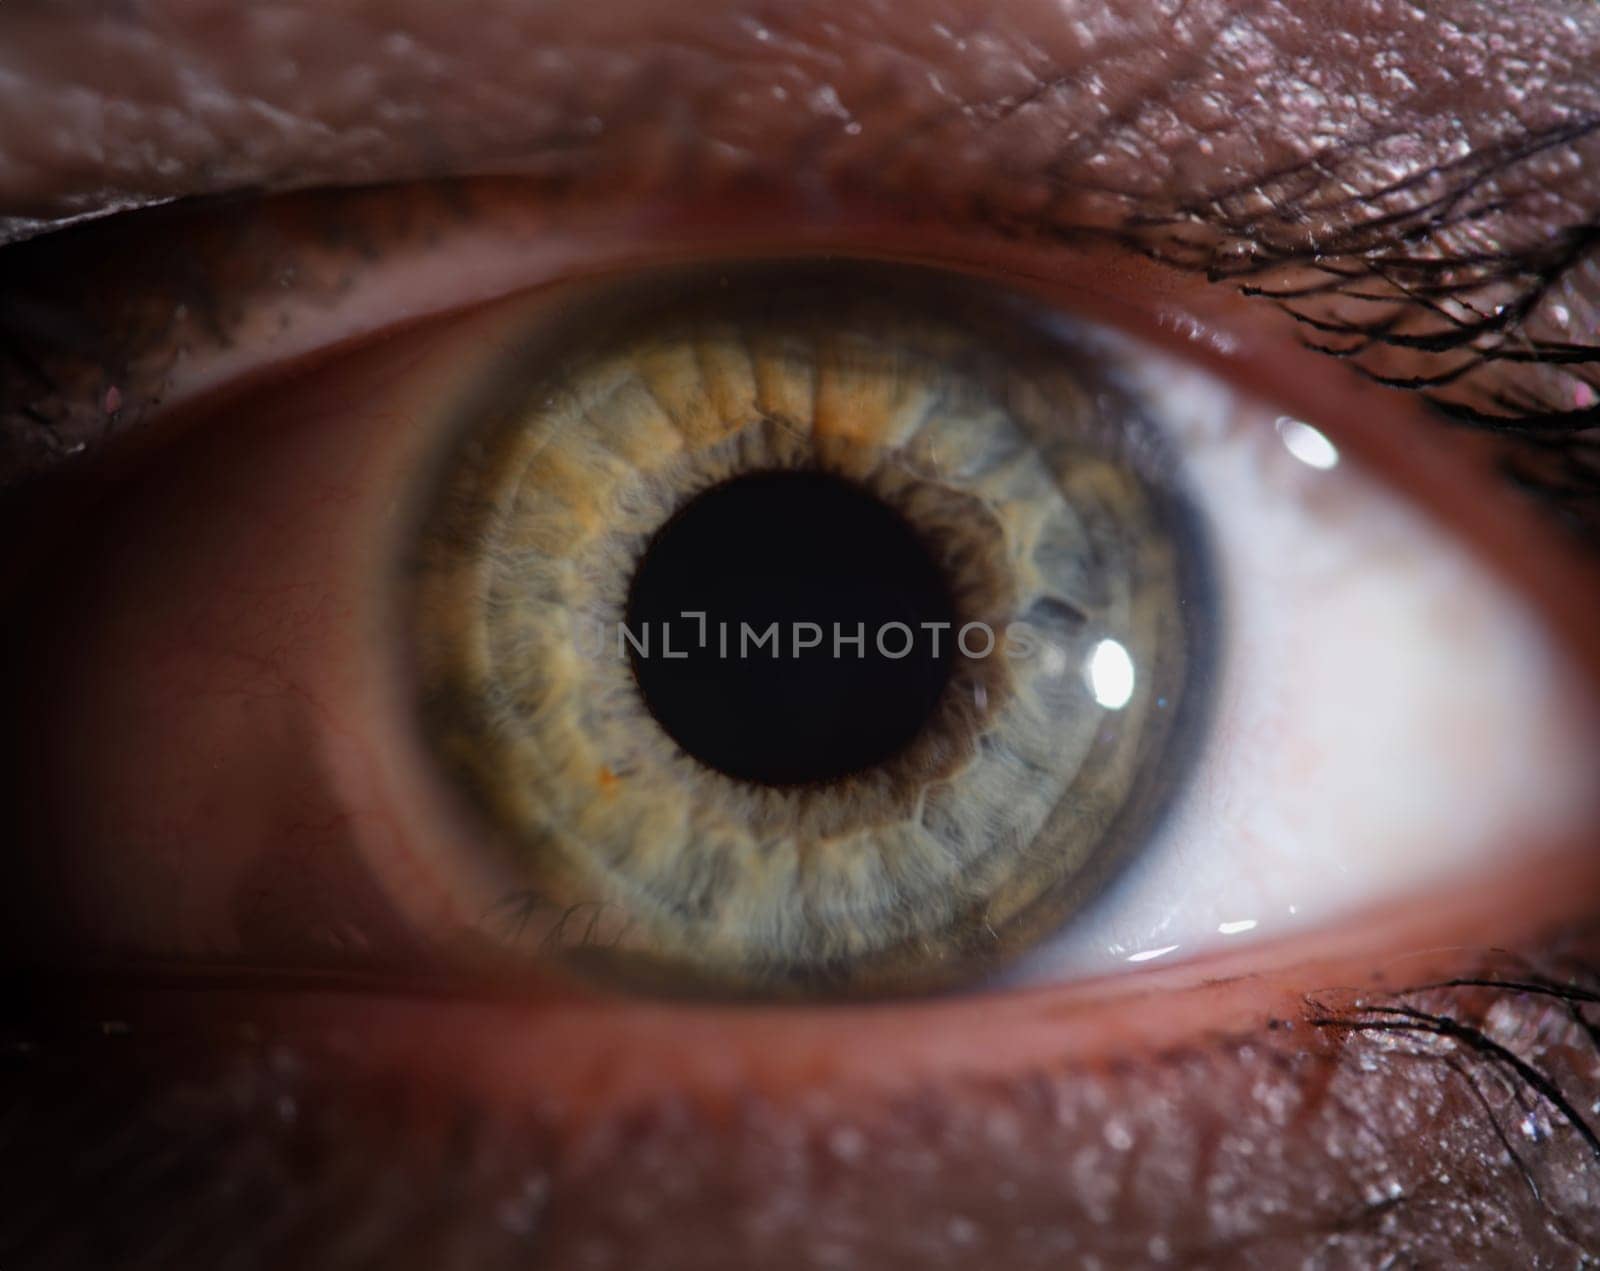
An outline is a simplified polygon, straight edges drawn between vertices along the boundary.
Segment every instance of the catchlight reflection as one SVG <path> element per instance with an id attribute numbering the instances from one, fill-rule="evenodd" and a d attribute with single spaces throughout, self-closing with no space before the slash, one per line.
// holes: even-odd
<path id="1" fill-rule="evenodd" d="M 1286 416 L 1279 416 L 1275 422 L 1276 430 L 1283 444 L 1291 456 L 1307 466 L 1320 471 L 1326 471 L 1336 467 L 1340 459 L 1338 449 L 1321 431 L 1302 421 Z"/>
<path id="2" fill-rule="evenodd" d="M 1093 649 L 1086 665 L 1086 677 L 1091 691 L 1098 704 L 1109 710 L 1120 710 L 1132 699 L 1135 683 L 1135 671 L 1131 658 L 1123 645 L 1113 639 L 1102 639 Z"/>

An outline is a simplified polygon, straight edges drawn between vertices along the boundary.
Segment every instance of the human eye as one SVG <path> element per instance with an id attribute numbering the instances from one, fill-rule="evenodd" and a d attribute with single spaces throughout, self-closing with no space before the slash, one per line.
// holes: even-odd
<path id="1" fill-rule="evenodd" d="M 627 15 L 636 44 L 607 28 L 618 15 L 502 16 L 478 55 L 560 29 L 572 44 L 538 59 L 547 74 L 583 71 L 513 146 L 459 164 L 524 168 L 522 177 L 259 201 L 124 219 L 8 249 L 10 516 L 41 561 L 10 610 L 19 878 L 8 912 L 25 994 L 6 1053 L 16 1078 L 8 1157 L 34 1161 L 6 1236 L 22 1264 L 398 1261 L 632 1266 L 1141 1263 L 1200 1257 L 1483 1259 L 1592 1244 L 1571 1188 L 1594 1170 L 1588 929 L 1593 903 L 1587 437 L 1590 280 L 1581 253 L 1583 132 L 1502 120 L 1487 138 L 1412 101 L 1398 135 L 1364 137 L 1311 64 L 1355 56 L 1284 17 L 1192 24 L 1135 8 L 930 24 L 878 62 L 870 19 L 759 22 L 743 14 Z M 1093 590 L 1125 591 L 1069 642 L 1074 690 L 1173 775 L 1110 888 L 1053 911 L 1023 952 L 1033 988 L 984 984 L 927 932 L 854 1004 L 849 949 L 820 978 L 789 960 L 713 959 L 660 920 L 584 931 L 572 948 L 628 956 L 558 975 L 571 924 L 534 939 L 461 940 L 459 919 L 509 890 L 468 886 L 491 840 L 518 841 L 526 797 L 495 798 L 507 760 L 391 684 L 455 667 L 485 592 L 449 590 L 484 557 L 486 492 L 540 420 L 573 447 L 544 457 L 579 503 L 656 448 L 596 442 L 595 400 L 621 364 L 669 404 L 688 373 L 703 403 L 766 382 L 769 421 L 814 420 L 831 374 L 864 399 L 966 394 L 961 410 L 899 412 L 970 462 L 897 459 L 896 480 L 986 471 L 980 436 L 1015 474 L 1013 517 L 1100 515 Z M 1267 603 L 1296 591 L 1344 636 L 1278 663 L 1321 692 L 1254 700 L 1244 691 L 1274 649 Z M 1303 165 L 1262 165 L 1266 134 L 1225 127 L 1223 104 L 1273 98 L 1266 81 L 1331 134 Z M 420 16 L 381 40 L 344 36 L 359 68 L 436 80 L 449 41 Z M 663 507 L 785 468 L 748 438 L 655 492 Z M 1251 879 L 1255 908 L 1212 912 L 1194 882 L 1226 852 L 1237 874 L 1277 851 L 1308 892 Z M 1151 683 L 1205 661 L 1200 620 L 1220 615 L 1217 652 L 1166 737 Z M 1191 504 L 1216 573 L 1259 557 L 1226 609 L 1183 562 Z M 1151 93 L 1138 56 L 1165 31 L 1206 93 Z M 1125 908 L 1163 835 L 1190 848 L 1147 921 Z M 647 110 L 625 72 L 649 64 L 669 103 L 742 102 L 736 115 Z M 1273 904 L 1339 917 L 1233 950 Z M 807 996 L 805 1004 L 686 1003 L 676 994 L 720 975 L 744 998 Z M 330 183 L 314 152 L 288 170 L 262 132 L 262 171 Z M 87 47 L 141 48 L 138 22 L 93 25 Z M 924 965 L 952 969 L 959 994 L 909 1001 Z M 512 888 L 574 913 L 586 897 L 525 876 Z M 686 145 L 671 179 L 639 180 L 665 136 Z M 1268 737 L 1231 739 L 1217 768 L 1214 726 L 1245 715 Z M 252 31 L 306 53 L 315 21 Z M 1073 121 L 1110 87 L 1128 98 L 1092 129 Z M 17 31 L 71 65 L 49 20 Z M 1396 11 L 1394 38 L 1432 48 L 1416 17 Z M 1168 186 L 1148 184 L 1155 151 L 1181 153 Z M 1381 766 L 1350 760 L 1351 739 L 1392 750 Z M 1274 768 L 1314 742 L 1335 762 Z M 1221 949 L 1161 937 L 1186 920 Z M 1402 843 L 1410 889 L 1383 890 Z M 1417 646 L 1443 629 L 1456 664 Z M 1334 709 L 1377 682 L 1371 709 Z M 767 97 L 741 97 L 748 62 Z"/>

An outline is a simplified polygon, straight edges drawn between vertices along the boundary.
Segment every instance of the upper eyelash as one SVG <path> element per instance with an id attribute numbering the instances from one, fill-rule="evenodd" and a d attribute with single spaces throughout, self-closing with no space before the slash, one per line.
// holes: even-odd
<path id="1" fill-rule="evenodd" d="M 1600 544 L 1600 406 L 1569 404 L 1582 385 L 1600 397 L 1600 345 L 1529 333 L 1556 303 L 1599 314 L 1600 254 L 1600 220 L 1594 212 L 1493 250 L 1468 250 L 1451 239 L 1462 230 L 1512 229 L 1519 199 L 1549 193 L 1543 184 L 1516 190 L 1531 163 L 1563 148 L 1581 158 L 1600 135 L 1600 119 L 1586 118 L 1502 138 L 1438 166 L 1327 198 L 1324 191 L 1354 184 L 1343 178 L 1394 135 L 1392 129 L 1318 153 L 1300 163 L 1160 207 L 1148 196 L 1101 187 L 1092 193 L 1121 205 L 1120 222 L 1107 229 L 1003 214 L 999 202 L 981 199 L 960 211 L 1008 237 L 1105 235 L 1162 261 L 1238 288 L 1290 312 L 1306 328 L 1306 346 L 1340 358 L 1376 381 L 1424 395 L 1450 423 L 1496 432 L 1513 442 L 1503 462 L 1511 479 L 1543 496 Z M 107 334 L 48 294 L 31 296 L 19 289 L 0 306 L 0 449 L 13 452 L 0 486 L 88 449 L 78 437 L 62 440 L 52 400 L 62 395 L 50 357 L 63 355 L 62 329 L 85 328 L 79 359 L 107 365 Z M 0 249 L 0 265 L 25 262 L 59 238 L 49 234 Z M 150 212 L 129 212 L 72 231 L 91 236 Z M 1404 376 L 1384 368 L 1385 355 L 1411 359 Z M 1367 310 L 1352 318 L 1335 311 L 1341 302 Z M 1262 216 L 1246 210 L 1263 202 L 1273 211 Z M 121 420 L 97 419 L 108 434 Z M 15 456 L 31 447 L 33 460 L 18 463 Z M 1586 285 L 1577 301 L 1563 290 Z M 1074 151 L 1096 138 L 1079 137 Z"/>
<path id="2" fill-rule="evenodd" d="M 1501 467 L 1514 483 L 1541 497 L 1583 536 L 1600 545 L 1600 343 L 1579 338 L 1580 329 L 1600 330 L 1600 210 L 1586 209 L 1564 224 L 1542 227 L 1520 244 L 1474 250 L 1452 243 L 1453 234 L 1469 228 L 1490 236 L 1518 214 L 1518 203 L 1552 193 L 1526 166 L 1564 146 L 1575 157 L 1574 168 L 1587 172 L 1590 151 L 1600 160 L 1600 118 L 1586 117 L 1506 138 L 1441 165 L 1331 199 L 1299 199 L 1297 185 L 1312 178 L 1337 188 L 1341 171 L 1362 159 L 1367 146 L 1342 146 L 1255 181 L 1238 183 L 1199 202 L 1131 215 L 1119 234 L 1123 241 L 1157 259 L 1237 284 L 1241 293 L 1273 303 L 1306 328 L 1305 346 L 1345 361 L 1376 383 L 1422 394 L 1444 421 L 1507 438 Z M 1223 241 L 1195 246 L 1181 232 L 1196 223 L 1224 234 Z M 1385 353 L 1416 363 L 1403 375 L 1384 371 Z M 1252 198 L 1265 199 L 1275 212 L 1263 217 L 1239 212 Z M 1340 301 L 1369 311 L 1353 318 L 1337 315 Z M 1540 321 L 1565 339 L 1529 331 Z M 1316 280 L 1272 278 L 1307 272 Z"/>

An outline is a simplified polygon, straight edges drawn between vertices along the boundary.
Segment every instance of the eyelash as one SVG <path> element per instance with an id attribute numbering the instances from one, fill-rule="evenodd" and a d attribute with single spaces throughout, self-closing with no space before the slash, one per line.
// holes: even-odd
<path id="1" fill-rule="evenodd" d="M 1232 183 L 1204 197 L 1160 205 L 1141 195 L 1098 187 L 1093 193 L 1124 207 L 1122 224 L 1104 230 L 1023 220 L 982 199 L 974 205 L 985 227 L 1007 239 L 1105 237 L 1152 259 L 1273 304 L 1305 328 L 1304 347 L 1341 360 L 1377 384 L 1419 393 L 1445 425 L 1494 435 L 1506 446 L 1499 465 L 1509 480 L 1550 507 L 1581 538 L 1600 550 L 1600 414 L 1600 345 L 1529 334 L 1536 320 L 1575 333 L 1600 306 L 1595 288 L 1600 219 L 1586 214 L 1545 226 L 1531 203 L 1552 194 L 1537 163 L 1557 154 L 1572 172 L 1583 171 L 1583 144 L 1600 138 L 1600 121 L 1586 118 L 1522 132 L 1439 165 L 1377 185 L 1362 180 L 1363 164 L 1380 159 L 1386 134 L 1325 149 L 1285 169 Z M 1384 371 L 1385 356 L 1421 361 L 1402 375 Z M 1340 302 L 1366 310 L 1355 320 L 1330 313 Z M 1518 210 L 1532 212 L 1533 232 L 1516 232 Z M 1564 285 L 1578 293 L 1572 305 L 1553 298 Z M 1334 199 L 1314 200 L 1321 189 L 1352 190 Z M 1252 215 L 1247 209 L 1264 203 L 1272 212 Z"/>
<path id="2" fill-rule="evenodd" d="M 1599 424 L 1600 346 L 1528 334 L 1539 317 L 1576 333 L 1600 296 L 1581 294 L 1579 314 L 1555 295 L 1564 284 L 1582 293 L 1600 241 L 1600 220 L 1592 216 L 1530 236 L 1520 247 L 1467 250 L 1452 247 L 1452 232 L 1463 231 L 1472 239 L 1513 213 L 1519 192 L 1506 189 L 1518 169 L 1563 146 L 1576 158 L 1583 142 L 1600 137 L 1600 121 L 1587 119 L 1540 130 L 1381 187 L 1351 194 L 1314 210 L 1348 218 L 1338 229 L 1311 234 L 1291 192 L 1309 173 L 1336 185 L 1341 171 L 1364 156 L 1359 146 L 1313 159 L 1205 204 L 1179 208 L 1124 236 L 1126 242 L 1158 259 L 1238 284 L 1241 294 L 1273 303 L 1309 330 L 1306 347 L 1343 360 L 1379 384 L 1420 392 L 1445 423 L 1493 434 L 1509 442 L 1501 467 L 1515 483 L 1553 506 L 1570 527 L 1600 547 L 1600 439 L 1590 432 Z M 1197 219 L 1220 227 L 1228 241 L 1199 256 L 1174 249 L 1177 227 Z M 1227 206 L 1253 197 L 1293 210 L 1262 219 L 1230 214 Z M 1389 351 L 1426 361 L 1410 375 L 1384 374 L 1381 357 Z M 1374 311 L 1358 320 L 1329 316 L 1325 310 L 1341 300 Z M 1416 193 L 1417 202 L 1398 211 L 1385 209 L 1386 199 Z M 1298 269 L 1319 274 L 1316 282 L 1273 281 Z M 1528 199 L 1545 194 L 1534 172 Z M 1395 259 L 1394 242 L 1406 243 L 1406 256 Z"/>
<path id="3" fill-rule="evenodd" d="M 1507 219 L 1519 214 L 1518 199 L 1540 195 L 1538 161 L 1556 152 L 1578 156 L 1600 126 L 1589 119 L 1529 131 L 1380 187 L 1358 179 L 1386 138 L 1335 147 L 1285 169 L 1165 207 L 1145 196 L 1098 190 L 1123 207 L 1121 223 L 1107 229 L 1023 219 L 1003 211 L 1003 197 L 978 197 L 958 213 L 1009 241 L 1104 239 L 1279 307 L 1306 328 L 1305 347 L 1343 361 L 1377 383 L 1420 393 L 1446 425 L 1494 435 L 1504 445 L 1499 465 L 1511 482 L 1532 494 L 1591 547 L 1600 548 L 1600 407 L 1594 404 L 1600 347 L 1529 334 L 1530 324 L 1561 316 L 1575 329 L 1600 303 L 1582 292 L 1600 225 L 1593 217 L 1522 236 L 1521 246 L 1472 251 L 1479 237 L 1517 242 Z M 120 320 L 115 336 L 92 316 L 99 292 L 81 263 L 129 230 L 136 245 L 146 227 L 170 233 L 183 215 L 238 204 L 239 195 L 120 215 L 5 248 L 0 257 L 8 282 L 0 316 L 0 489 L 63 466 L 129 426 L 149 403 L 127 389 L 130 368 L 162 332 L 147 329 L 130 341 Z M 138 278 L 150 302 L 137 316 L 158 327 L 174 306 L 193 310 L 220 344 L 228 343 L 229 297 L 210 294 L 194 277 L 151 280 Z M 320 220 L 321 233 L 336 242 L 350 231 L 336 214 Z M 345 241 L 362 260 L 382 252 L 381 243 Z M 1317 190 L 1343 187 L 1358 191 L 1317 203 Z M 1564 286 L 1580 292 L 1573 305 L 1550 299 Z M 451 209 L 453 182 L 438 187 L 442 208 Z M 64 277 L 79 293 L 63 303 L 57 296 Z M 1406 374 L 1396 374 L 1385 358 L 1407 358 Z M 1519 174 L 1531 177 L 1532 191 L 1515 189 Z M 1273 212 L 1253 215 L 1246 209 L 1264 202 Z M 1354 318 L 1336 312 L 1338 305 L 1358 307 Z"/>

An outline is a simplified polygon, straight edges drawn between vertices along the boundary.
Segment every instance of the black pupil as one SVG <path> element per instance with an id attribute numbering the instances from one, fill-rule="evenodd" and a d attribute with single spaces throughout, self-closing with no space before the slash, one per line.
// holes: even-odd
<path id="1" fill-rule="evenodd" d="M 627 647 L 642 696 L 656 720 L 690 756 L 737 779 L 777 786 L 831 782 L 872 767 L 901 751 L 922 730 L 948 678 L 957 627 L 925 628 L 957 620 L 946 579 L 916 532 L 897 512 L 862 488 L 842 478 L 808 470 L 743 475 L 707 490 L 688 503 L 658 532 L 641 561 L 631 587 L 626 614 Z"/>

